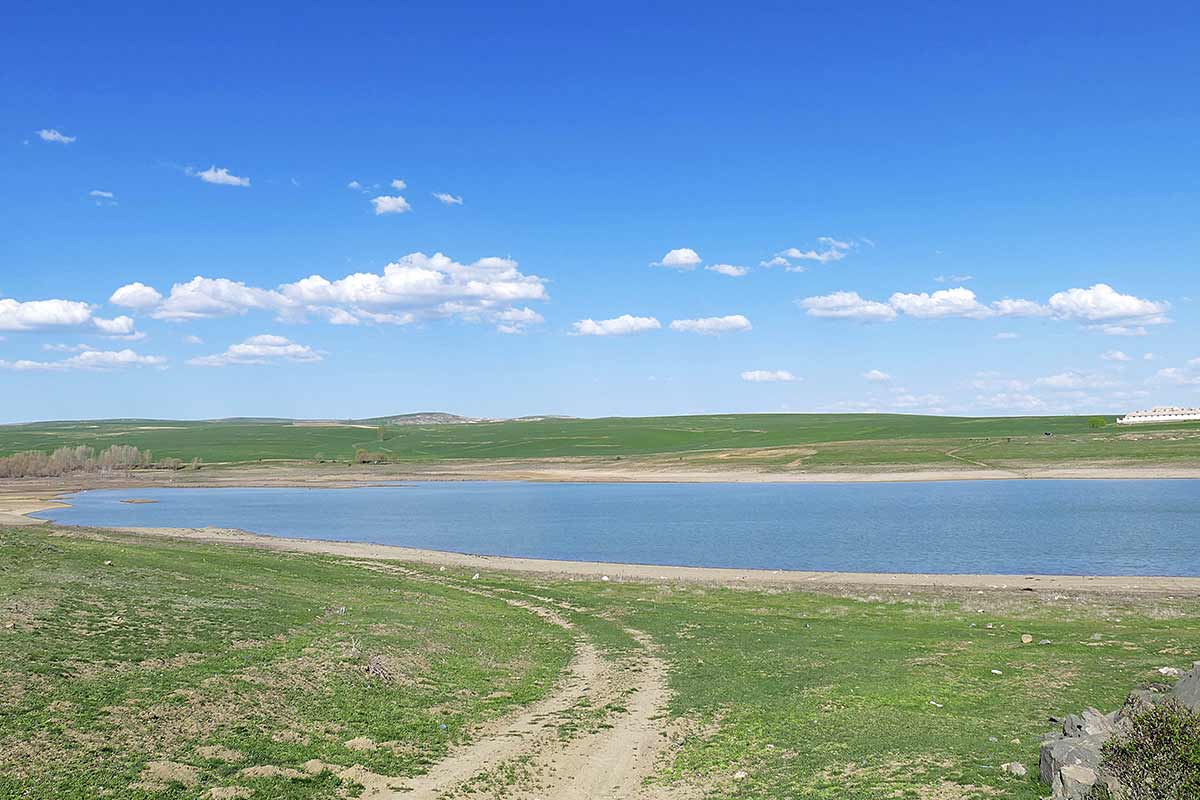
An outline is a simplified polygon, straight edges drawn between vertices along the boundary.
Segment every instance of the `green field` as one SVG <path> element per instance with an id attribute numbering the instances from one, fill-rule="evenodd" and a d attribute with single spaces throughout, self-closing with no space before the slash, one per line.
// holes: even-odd
<path id="1" fill-rule="evenodd" d="M 225 797 L 330 798 L 360 794 L 353 779 L 305 767 L 313 759 L 401 778 L 429 770 L 455 742 L 470 741 L 481 725 L 550 693 L 574 646 L 566 631 L 495 598 L 517 598 L 565 609 L 580 635 L 612 659 L 633 658 L 647 646 L 624 633 L 627 626 L 646 633 L 668 668 L 669 700 L 656 719 L 670 743 L 648 782 L 687 798 L 1037 798 L 1047 793 L 1036 782 L 1037 743 L 1049 716 L 1092 706 L 1115 709 L 1132 686 L 1160 679 L 1155 668 L 1200 660 L 1200 602 L 1167 598 L 1135 600 L 1010 592 L 836 596 L 809 593 L 576 581 L 419 568 L 394 573 L 325 556 L 275 554 L 226 546 L 134 539 L 124 535 L 36 527 L 0 529 L 0 797 L 186 798 L 225 786 Z M 563 741 L 618 725 L 624 706 L 582 704 L 546 722 Z M 520 763 L 508 763 L 474 779 L 459 797 L 507 798 L 525 779 Z M 1032 776 L 1017 779 L 997 769 L 1010 760 L 1028 765 Z M 367 751 L 350 745 L 365 738 L 381 744 Z M 369 669 L 378 658 L 388 666 L 382 677 Z M 1023 632 L 1049 644 L 1021 644 Z"/>
<path id="2" fill-rule="evenodd" d="M 127 420 L 42 423 L 0 426 L 0 455 L 82 444 L 99 449 L 118 443 L 151 450 L 156 457 L 199 458 L 208 464 L 265 461 L 350 460 L 359 449 L 376 452 L 395 462 L 583 457 L 609 460 L 669 456 L 701 466 L 718 452 L 740 451 L 742 455 L 721 465 L 805 469 L 892 465 L 963 467 L 977 461 L 988 464 L 1058 463 L 1079 461 L 1200 462 L 1200 423 L 1093 429 L 1087 417 L 1012 417 L 972 418 L 885 414 L 763 414 L 636 418 L 564 419 L 463 424 L 374 426 L 370 421 L 328 426 L 298 425 L 286 420 L 169 421 Z"/>

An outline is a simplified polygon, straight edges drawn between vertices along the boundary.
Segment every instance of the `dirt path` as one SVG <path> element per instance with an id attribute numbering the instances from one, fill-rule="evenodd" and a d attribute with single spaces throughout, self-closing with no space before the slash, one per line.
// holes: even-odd
<path id="1" fill-rule="evenodd" d="M 516 800 L 646 799 L 665 796 L 660 790 L 642 785 L 658 762 L 667 739 L 662 724 L 669 696 L 666 667 L 649 636 L 630 630 L 641 646 L 625 659 L 608 658 L 561 612 L 572 608 L 545 598 L 519 595 L 513 591 L 489 590 L 377 562 L 356 561 L 366 568 L 439 583 L 472 594 L 493 598 L 535 614 L 575 635 L 575 652 L 564 677 L 549 696 L 527 708 L 477 730 L 473 743 L 457 748 L 424 775 L 403 779 L 374 774 L 356 767 L 338 773 L 365 786 L 363 797 L 373 800 L 431 800 L 460 794 L 469 787 L 480 797 L 499 795 Z"/>

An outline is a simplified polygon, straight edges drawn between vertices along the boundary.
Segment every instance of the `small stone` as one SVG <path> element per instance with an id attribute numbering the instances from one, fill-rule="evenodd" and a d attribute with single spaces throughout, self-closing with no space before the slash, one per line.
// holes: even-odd
<path id="1" fill-rule="evenodd" d="M 472 580 L 476 580 L 480 579 L 480 573 L 476 573 L 472 576 Z"/>
<path id="2" fill-rule="evenodd" d="M 1028 634 L 1024 634 L 1019 638 L 1023 644 L 1029 644 L 1034 641 L 1032 635 Z"/>
<path id="3" fill-rule="evenodd" d="M 944 707 L 943 704 L 937 702 L 933 700 L 929 700 L 929 704 L 938 708 L 940 708 Z"/>
<path id="4" fill-rule="evenodd" d="M 114 562 L 111 560 L 107 560 L 103 562 L 105 566 L 112 566 Z"/>
<path id="5" fill-rule="evenodd" d="M 738 770 L 738 771 L 734 773 L 734 779 L 739 781 L 745 779 L 748 775 L 747 771 L 742 770 Z"/>
<path id="6" fill-rule="evenodd" d="M 1041 639 L 1043 640 L 1039 640 L 1038 644 L 1041 645 L 1047 645 L 1051 644 L 1051 640 L 1047 639 Z"/>
<path id="7" fill-rule="evenodd" d="M 1103 638 L 1101 633 L 1095 633 L 1091 635 L 1090 639 L 1093 641 L 1099 641 Z"/>
<path id="8" fill-rule="evenodd" d="M 610 580 L 609 576 L 605 575 L 601 576 L 601 581 L 605 582 L 609 582 Z"/>
<path id="9" fill-rule="evenodd" d="M 1017 777 L 1025 777 L 1028 773 L 1027 768 L 1022 764 L 1018 762 L 1010 762 L 1001 765 L 1001 769 L 1002 771 Z"/>
<path id="10" fill-rule="evenodd" d="M 1168 667 L 1162 667 L 1157 670 L 1159 674 L 1168 677 L 1180 677 L 1184 672 L 1178 668 L 1166 666 Z"/>
<path id="11" fill-rule="evenodd" d="M 991 673 L 995 675 L 1001 675 L 1003 674 L 1001 670 L 995 669 L 991 669 Z"/>

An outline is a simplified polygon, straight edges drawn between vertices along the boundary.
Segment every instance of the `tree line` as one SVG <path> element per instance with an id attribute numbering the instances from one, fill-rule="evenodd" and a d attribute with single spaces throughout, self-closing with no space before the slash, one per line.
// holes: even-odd
<path id="1" fill-rule="evenodd" d="M 93 448 L 84 446 L 62 447 L 48 453 L 43 451 L 26 451 L 0 458 L 0 478 L 45 477 L 59 477 L 72 474 L 141 470 L 149 469 L 176 470 L 184 468 L 184 463 L 181 459 L 171 457 L 155 460 L 151 451 L 127 445 L 114 445 L 97 453 Z M 193 469 L 198 469 L 202 466 L 199 458 L 193 458 L 189 465 Z"/>

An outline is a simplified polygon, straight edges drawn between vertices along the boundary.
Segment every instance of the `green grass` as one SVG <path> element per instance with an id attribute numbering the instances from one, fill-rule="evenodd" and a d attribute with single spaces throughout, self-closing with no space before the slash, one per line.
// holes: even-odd
<path id="1" fill-rule="evenodd" d="M 738 465 L 815 469 L 896 465 L 927 466 L 967 466 L 952 454 L 1004 464 L 1118 460 L 1170 462 L 1200 459 L 1200 423 L 1090 430 L 1087 417 L 1029 417 L 971 418 L 886 414 L 763 414 L 575 420 L 544 420 L 470 424 L 388 426 L 381 441 L 377 429 L 350 426 L 330 427 L 297 426 L 286 420 L 239 420 L 196 422 L 130 420 L 44 423 L 0 426 L 0 455 L 27 450 L 47 450 L 66 445 L 87 445 L 99 449 L 119 442 L 150 450 L 158 457 L 199 458 L 209 463 L 243 463 L 267 460 L 351 459 L 358 448 L 383 453 L 395 461 L 410 462 L 476 459 L 571 457 L 609 459 L 674 455 L 701 466 L 716 450 L 745 449 L 747 459 L 720 462 L 722 466 Z M 760 448 L 810 448 L 814 453 L 764 452 Z"/>
<path id="2" fill-rule="evenodd" d="M 260 763 L 299 769 L 310 758 L 363 765 L 384 775 L 411 775 L 442 755 L 467 726 L 544 695 L 571 653 L 567 633 L 502 603 L 423 582 L 380 574 L 320 557 L 266 555 L 242 550 L 182 545 L 132 545 L 120 537 L 107 541 L 54 536 L 48 529 L 0 529 L 0 797 L 46 798 L 93 797 L 99 786 L 116 789 L 118 797 L 194 798 L 198 791 L 178 784 L 158 792 L 133 790 L 148 762 L 164 759 L 197 766 L 199 787 L 239 784 L 278 798 L 332 797 L 340 782 L 330 775 L 304 780 L 234 777 L 238 769 Z M 199 749 L 213 744 L 239 751 L 245 759 L 234 765 L 204 757 Z M 363 736 L 382 744 L 373 751 L 350 751 L 344 742 Z M 375 678 L 366 671 L 372 657 L 386 665 L 390 675 Z"/>
<path id="3" fill-rule="evenodd" d="M 364 765 L 382 774 L 408 775 L 439 758 L 468 725 L 541 697 L 568 661 L 568 634 L 522 610 L 457 589 L 482 588 L 504 596 L 550 598 L 570 605 L 569 618 L 603 650 L 619 656 L 636 648 L 625 627 L 649 633 L 670 668 L 672 754 L 655 781 L 706 787 L 708 798 L 937 798 L 991 796 L 1033 800 L 1046 792 L 1036 784 L 1037 743 L 1051 716 L 1087 707 L 1116 708 L 1131 688 L 1157 679 L 1160 665 L 1186 666 L 1200 657 L 1200 604 L 1193 600 L 1068 598 L 1020 593 L 893 594 L 848 596 L 545 579 L 412 568 L 448 584 L 376 572 L 334 559 L 77 532 L 65 536 L 48 528 L 0 529 L 0 797 L 90 797 L 102 785 L 118 798 L 194 798 L 207 786 L 246 784 L 267 798 L 335 797 L 338 779 L 235 778 L 236 770 L 256 763 L 298 768 L 309 758 Z M 135 788 L 148 761 L 165 759 L 196 766 L 199 785 L 148 792 Z M 603 725 L 622 708 L 581 706 L 564 715 L 562 736 Z M 205 745 L 221 745 L 246 755 L 239 765 L 201 756 Z M 367 675 L 370 656 L 384 656 L 394 675 L 386 682 Z M 369 752 L 349 751 L 343 743 L 360 735 L 388 745 Z M 999 773 L 998 764 L 1024 762 L 1032 776 L 1022 780 Z M 1021 644 L 1022 632 L 1052 644 Z"/>

